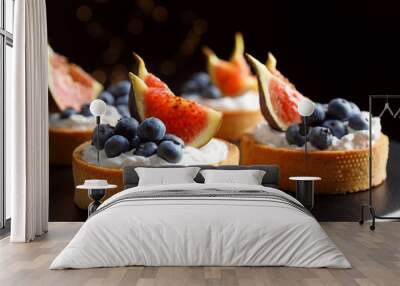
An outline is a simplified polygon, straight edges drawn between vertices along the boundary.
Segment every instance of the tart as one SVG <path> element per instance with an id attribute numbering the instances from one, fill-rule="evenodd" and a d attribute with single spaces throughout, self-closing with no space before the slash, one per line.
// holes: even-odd
<path id="1" fill-rule="evenodd" d="M 222 110 L 223 116 L 221 126 L 215 136 L 229 141 L 238 141 L 242 137 L 244 133 L 249 131 L 254 128 L 257 124 L 263 120 L 262 114 L 259 110 L 255 111 L 249 110 L 238 110 L 234 111 L 230 110 Z"/>
<path id="2" fill-rule="evenodd" d="M 204 165 L 239 164 L 239 149 L 234 145 L 222 140 L 213 138 L 221 125 L 222 113 L 190 100 L 176 96 L 162 80 L 147 71 L 143 60 L 135 54 L 139 67 L 137 74 L 129 73 L 133 88 L 129 100 L 129 104 L 132 117 L 122 117 L 115 126 L 100 124 L 99 131 L 95 130 L 92 144 L 87 143 L 80 146 L 73 153 L 73 168 L 75 185 L 81 184 L 84 180 L 92 178 L 103 178 L 118 186 L 109 196 L 123 189 L 122 175 L 124 166 L 153 166 L 174 164 L 185 165 Z M 89 202 L 86 193 L 76 191 L 74 201 L 81 208 L 86 208 Z"/>
<path id="3" fill-rule="evenodd" d="M 219 129 L 215 136 L 219 138 L 234 142 L 239 140 L 243 134 L 249 131 L 262 121 L 263 117 L 260 111 L 258 101 L 258 95 L 255 91 L 250 91 L 242 96 L 249 97 L 255 97 L 255 100 L 251 99 L 250 105 L 254 105 L 253 101 L 256 101 L 256 108 L 252 107 L 247 109 L 240 107 L 240 96 L 236 98 L 228 97 L 223 97 L 216 99 L 212 99 L 204 98 L 196 92 L 183 94 L 184 97 L 195 101 L 219 111 L 222 113 L 222 121 Z M 229 107 L 233 105 L 235 107 Z"/>
<path id="4" fill-rule="evenodd" d="M 262 120 L 262 116 L 260 112 L 256 78 L 252 75 L 244 57 L 244 42 L 241 34 L 237 33 L 235 39 L 235 49 L 229 61 L 220 60 L 211 49 L 207 47 L 203 49 L 208 61 L 208 74 L 202 72 L 194 74 L 182 87 L 182 95 L 212 108 L 222 112 L 223 118 L 220 128 L 216 135 L 216 137 L 231 141 L 238 141 L 243 134 L 253 128 Z"/>
<path id="5" fill-rule="evenodd" d="M 95 127 L 95 118 L 89 113 L 89 105 L 85 104 L 79 114 L 71 107 L 65 109 L 64 111 L 50 114 L 49 119 L 49 158 L 50 164 L 59 165 L 71 165 L 72 159 L 72 154 L 75 148 L 85 142 L 91 139 L 93 130 Z M 107 106 L 107 113 L 102 118 L 102 122 L 105 123 L 115 124 L 121 116 L 119 111 L 112 106 Z"/>
<path id="6" fill-rule="evenodd" d="M 274 164 L 280 166 L 280 189 L 295 191 L 295 184 L 288 178 L 294 176 L 314 176 L 321 177 L 321 181 L 316 182 L 316 192 L 322 194 L 333 194 L 358 192 L 369 188 L 369 128 L 371 128 L 372 140 L 372 186 L 376 186 L 382 183 L 386 178 L 386 170 L 389 148 L 389 138 L 381 132 L 380 117 L 373 117 L 369 124 L 369 113 L 360 111 L 357 105 L 342 98 L 332 99 L 328 104 L 314 103 L 314 110 L 307 120 L 310 127 L 306 138 L 304 127 L 297 109 L 298 103 L 302 101 L 311 101 L 297 91 L 293 84 L 276 69 L 276 60 L 270 54 L 268 62 L 264 65 L 251 56 L 247 56 L 255 69 L 259 83 L 261 110 L 266 120 L 241 138 L 240 148 L 241 152 L 241 162 L 246 165 L 261 164 Z M 309 152 L 305 158 L 304 144 L 307 144 Z"/>
<path id="7" fill-rule="evenodd" d="M 85 142 L 74 150 L 73 155 L 73 159 L 72 166 L 75 185 L 78 185 L 82 183 L 87 179 L 94 178 L 102 178 L 107 179 L 108 183 L 117 185 L 117 189 L 107 190 L 107 194 L 104 199 L 105 199 L 123 190 L 123 168 L 111 168 L 99 166 L 88 162 L 82 159 L 82 152 L 91 142 Z M 238 147 L 223 140 L 218 140 L 222 143 L 226 144 L 228 151 L 226 158 L 223 160 L 212 165 L 220 166 L 221 165 L 237 165 L 239 162 L 239 151 Z M 91 201 L 85 191 L 80 190 L 76 190 L 74 194 L 74 201 L 77 206 L 82 209 L 87 209 L 87 207 Z"/>
<path id="8" fill-rule="evenodd" d="M 70 107 L 61 112 L 57 112 L 49 114 L 49 158 L 50 164 L 57 165 L 71 165 L 72 159 L 72 154 L 75 148 L 81 144 L 91 139 L 93 129 L 95 126 L 95 121 L 93 117 L 85 116 L 82 114 L 78 114 L 74 109 Z"/>
<path id="9" fill-rule="evenodd" d="M 51 96 L 49 101 L 51 109 L 55 111 L 61 111 L 61 113 L 50 114 L 49 131 L 49 159 L 51 164 L 64 165 L 71 165 L 73 150 L 82 143 L 90 139 L 92 130 L 95 124 L 94 120 L 92 125 L 85 124 L 77 128 L 72 128 L 71 124 L 59 124 L 61 121 L 54 118 L 59 116 L 63 112 L 66 118 L 71 116 L 74 110 L 80 110 L 84 104 L 88 104 L 92 100 L 100 93 L 103 88 L 102 85 L 76 64 L 70 63 L 67 58 L 53 51 L 49 45 L 48 50 L 48 63 L 49 93 Z"/>
<path id="10" fill-rule="evenodd" d="M 87 141 L 91 139 L 93 128 L 87 129 L 58 128 L 49 128 L 49 158 L 50 164 L 59 165 L 71 165 L 72 159 L 72 154 L 76 147 Z"/>
<path id="11" fill-rule="evenodd" d="M 280 148 L 258 143 L 251 134 L 247 134 L 242 137 L 240 145 L 241 159 L 241 163 L 245 165 L 262 164 L 272 164 L 280 166 L 280 180 L 279 187 L 284 190 L 295 191 L 295 183 L 288 178 L 292 176 L 317 176 L 323 179 L 316 182 L 315 192 L 321 194 L 327 194 L 350 193 L 369 189 L 368 160 L 369 148 L 344 151 L 313 151 L 308 153 L 307 160 L 307 168 L 304 157 L 304 151 L 301 149 L 296 149 Z M 388 158 L 389 141 L 387 136 L 382 134 L 374 144 L 372 150 L 372 155 L 374 159 L 372 162 L 372 186 L 377 186 L 383 182 L 386 178 L 386 166 Z"/>
<path id="12" fill-rule="evenodd" d="M 48 76 L 49 80 L 50 108 L 53 112 L 49 115 L 49 159 L 51 164 L 62 165 L 71 165 L 72 159 L 72 152 L 78 146 L 91 138 L 93 129 L 95 126 L 95 119 L 91 114 L 89 110 L 89 105 L 92 100 L 98 97 L 103 100 L 109 105 L 115 105 L 116 109 L 119 113 L 114 112 L 108 118 L 113 121 L 117 121 L 120 115 L 128 115 L 128 101 L 130 85 L 130 81 L 122 81 L 110 87 L 108 91 L 103 91 L 103 86 L 88 73 L 76 64 L 69 62 L 67 58 L 55 52 L 48 46 Z"/>

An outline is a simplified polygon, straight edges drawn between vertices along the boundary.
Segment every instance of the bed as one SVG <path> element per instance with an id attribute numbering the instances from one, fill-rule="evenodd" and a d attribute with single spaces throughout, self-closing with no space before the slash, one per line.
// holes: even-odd
<path id="1" fill-rule="evenodd" d="M 50 265 L 50 269 L 112 267 L 136 265 L 153 266 L 276 266 L 309 267 L 350 268 L 350 264 L 343 254 L 330 239 L 312 215 L 299 202 L 289 195 L 277 189 L 280 169 L 276 166 L 198 166 L 203 170 L 207 169 L 240 170 L 250 169 L 265 170 L 261 185 L 217 184 L 205 184 L 200 172 L 195 178 L 196 183 L 169 185 L 138 186 L 139 177 L 134 166 L 124 168 L 124 178 L 125 190 L 106 200 L 99 208 L 84 224 L 72 240 Z"/>

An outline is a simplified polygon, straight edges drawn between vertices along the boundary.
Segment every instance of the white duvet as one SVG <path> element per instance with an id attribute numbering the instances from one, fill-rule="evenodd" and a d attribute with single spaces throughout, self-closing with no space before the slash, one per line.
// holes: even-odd
<path id="1" fill-rule="evenodd" d="M 290 196 L 276 189 L 253 185 L 211 184 L 180 184 L 181 185 L 145 186 L 132 188 L 115 195 L 102 204 L 96 214 L 89 218 L 72 240 L 51 264 L 49 269 L 107 267 L 135 265 L 158 266 L 279 266 L 349 268 L 350 264 L 313 217 L 299 208 L 299 203 Z M 175 190 L 205 193 L 212 192 L 242 192 L 240 198 L 234 195 L 225 197 L 211 196 L 190 196 L 157 197 L 133 199 L 123 199 L 141 192 L 161 193 Z M 246 195 L 246 191 L 266 192 L 272 199 L 259 198 Z"/>

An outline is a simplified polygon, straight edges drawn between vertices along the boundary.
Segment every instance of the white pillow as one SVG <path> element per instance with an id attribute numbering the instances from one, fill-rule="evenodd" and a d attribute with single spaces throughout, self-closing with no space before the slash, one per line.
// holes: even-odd
<path id="1" fill-rule="evenodd" d="M 204 177 L 205 183 L 229 183 L 242 184 L 257 185 L 261 185 L 264 176 L 266 172 L 261 170 L 219 170 L 211 169 L 209 170 L 203 170 L 199 173 Z"/>
<path id="2" fill-rule="evenodd" d="M 134 169 L 138 175 L 139 179 L 138 186 L 154 185 L 177 184 L 191 183 L 195 183 L 194 179 L 198 173 L 200 169 L 199 167 L 193 167 L 171 168 L 151 168 L 139 167 Z"/>

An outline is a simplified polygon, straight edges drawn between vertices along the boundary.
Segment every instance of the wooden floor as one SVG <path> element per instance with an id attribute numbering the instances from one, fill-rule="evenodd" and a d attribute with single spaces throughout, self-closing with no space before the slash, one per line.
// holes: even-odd
<path id="1" fill-rule="evenodd" d="M 78 270 L 48 270 L 48 266 L 81 226 L 81 223 L 50 223 L 50 230 L 47 235 L 29 244 L 10 244 L 7 237 L 0 241 L 0 285 L 4 286 L 31 285 L 66 285 L 70 286 L 79 285 L 138 285 L 142 286 L 165 285 L 169 286 L 190 285 L 221 285 L 232 286 L 237 285 L 250 286 L 273 285 L 367 285 L 380 285 L 385 286 L 400 285 L 400 224 L 393 222 L 382 222 L 378 224 L 375 232 L 370 231 L 367 225 L 360 226 L 356 223 L 346 222 L 322 223 L 323 227 L 344 253 L 352 264 L 353 268 L 348 270 L 328 269 L 311 269 L 276 267 L 136 267 Z"/>

